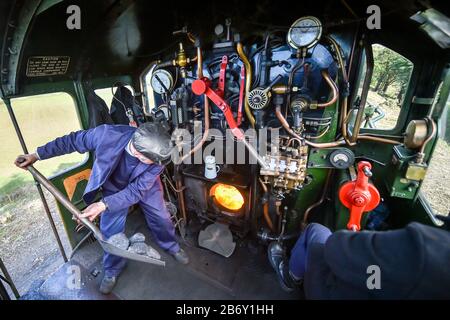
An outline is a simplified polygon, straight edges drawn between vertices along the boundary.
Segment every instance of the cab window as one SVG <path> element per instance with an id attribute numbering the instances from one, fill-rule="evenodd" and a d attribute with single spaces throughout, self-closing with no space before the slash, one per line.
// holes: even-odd
<path id="1" fill-rule="evenodd" d="M 398 53 L 386 47 L 379 44 L 372 44 L 372 50 L 374 63 L 372 76 L 370 80 L 370 86 L 368 92 L 361 124 L 361 128 L 377 130 L 391 130 L 396 127 L 410 81 L 413 69 L 413 63 L 409 60 Z M 361 98 L 364 79 L 367 70 L 365 50 L 362 56 L 363 62 L 358 73 L 356 93 L 350 112 L 349 121 L 349 130 L 353 129 Z"/>
<path id="2" fill-rule="evenodd" d="M 36 148 L 56 138 L 67 134 L 73 131 L 81 130 L 82 128 L 74 100 L 68 93 L 60 92 L 11 99 L 11 103 L 21 130 L 29 152 L 35 152 Z M 8 115 L 3 113 L 7 112 L 5 108 L 1 108 L 2 115 L 0 119 L 2 123 L 0 130 L 5 131 L 1 133 L 2 139 L 6 140 L 10 143 L 4 143 L 0 145 L 0 152 L 6 158 L 2 163 L 0 173 L 3 177 L 7 176 L 12 177 L 23 171 L 11 165 L 13 163 L 16 156 L 23 153 Z M 83 154 L 73 153 L 41 161 L 36 162 L 35 167 L 47 176 L 54 176 L 69 168 L 77 166 L 84 162 L 87 158 L 88 154 Z M 29 173 L 26 178 L 30 178 Z"/>
<path id="3" fill-rule="evenodd" d="M 112 100 L 113 102 L 113 97 L 117 89 L 116 87 L 112 88 L 113 87 L 106 87 L 108 88 L 103 88 L 94 90 L 97 95 L 104 100 L 109 110 L 111 108 Z M 130 85 L 124 86 L 131 91 L 134 96 L 134 90 Z"/>

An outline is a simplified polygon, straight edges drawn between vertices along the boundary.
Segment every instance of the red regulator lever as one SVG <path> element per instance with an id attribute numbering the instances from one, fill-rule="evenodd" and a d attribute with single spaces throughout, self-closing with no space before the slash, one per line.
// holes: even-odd
<path id="1" fill-rule="evenodd" d="M 372 165 L 368 162 L 362 161 L 358 163 L 358 168 L 357 179 L 354 181 L 349 181 L 342 185 L 339 192 L 339 198 L 342 204 L 350 210 L 350 217 L 347 225 L 347 229 L 355 231 L 359 231 L 361 229 L 360 225 L 361 219 L 363 214 L 376 208 L 380 201 L 380 195 L 377 189 L 373 184 L 369 183 L 369 177 L 373 174 L 371 173 Z"/>
<path id="2" fill-rule="evenodd" d="M 205 77 L 200 79 L 195 80 L 192 84 L 192 90 L 196 95 L 200 95 L 204 94 L 222 111 L 229 126 L 234 136 L 239 140 L 243 140 L 244 136 L 243 132 L 238 127 L 234 118 L 231 108 L 221 96 L 210 88 L 211 81 Z"/>
<path id="3" fill-rule="evenodd" d="M 221 62 L 220 69 L 219 77 L 218 88 L 216 91 L 217 94 L 222 98 L 224 98 L 225 94 L 226 73 L 226 72 L 228 61 L 228 57 L 225 55 L 224 55 Z"/>

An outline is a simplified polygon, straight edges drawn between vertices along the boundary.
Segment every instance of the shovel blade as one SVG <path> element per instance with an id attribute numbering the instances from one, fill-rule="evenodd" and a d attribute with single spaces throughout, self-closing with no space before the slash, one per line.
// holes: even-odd
<path id="1" fill-rule="evenodd" d="M 110 254 L 121 257 L 131 260 L 147 263 L 156 265 L 165 267 L 165 261 L 147 256 L 134 253 L 127 250 L 124 250 L 117 247 L 103 240 L 97 239 L 100 244 L 105 252 L 107 252 Z"/>

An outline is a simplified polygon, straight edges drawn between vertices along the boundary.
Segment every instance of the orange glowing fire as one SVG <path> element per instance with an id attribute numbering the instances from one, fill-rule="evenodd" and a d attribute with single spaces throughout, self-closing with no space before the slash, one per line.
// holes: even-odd
<path id="1" fill-rule="evenodd" d="M 216 202 L 226 209 L 234 211 L 241 209 L 244 204 L 244 198 L 240 192 L 237 188 L 233 186 L 220 183 L 216 183 L 210 190 L 210 196 L 214 196 Z"/>

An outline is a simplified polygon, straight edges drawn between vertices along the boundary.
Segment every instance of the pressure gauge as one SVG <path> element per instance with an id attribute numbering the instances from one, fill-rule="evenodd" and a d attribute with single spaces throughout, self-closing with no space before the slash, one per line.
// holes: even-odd
<path id="1" fill-rule="evenodd" d="M 329 159 L 332 166 L 338 169 L 346 169 L 353 165 L 355 160 L 355 156 L 351 150 L 345 148 L 341 148 L 341 149 L 334 150 L 330 155 Z"/>
<path id="2" fill-rule="evenodd" d="M 173 86 L 174 84 L 173 78 L 171 74 L 166 70 L 162 69 L 157 69 L 159 70 L 154 71 L 151 77 L 151 81 L 150 81 L 153 91 L 159 94 L 164 94 L 169 92 Z"/>
<path id="3" fill-rule="evenodd" d="M 312 16 L 308 16 L 297 19 L 290 28 L 287 37 L 287 41 L 290 46 L 295 49 L 310 48 L 316 44 L 319 40 L 321 36 L 322 32 L 322 26 L 320 20 Z"/>

